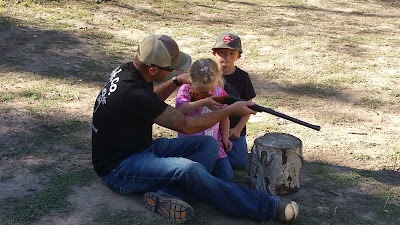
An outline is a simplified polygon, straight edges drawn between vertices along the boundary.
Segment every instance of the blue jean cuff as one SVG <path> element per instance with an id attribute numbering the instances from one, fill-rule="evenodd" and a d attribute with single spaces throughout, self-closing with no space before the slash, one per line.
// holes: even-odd
<path id="1" fill-rule="evenodd" d="M 279 199 L 277 197 L 273 196 L 270 197 L 274 200 L 274 204 L 272 218 L 275 220 L 277 220 L 278 214 L 278 209 Z"/>
<path id="2" fill-rule="evenodd" d="M 163 196 L 169 197 L 173 197 L 178 198 L 178 197 L 171 194 L 170 194 L 162 189 L 159 190 L 155 192 L 158 193 L 156 194 Z"/>

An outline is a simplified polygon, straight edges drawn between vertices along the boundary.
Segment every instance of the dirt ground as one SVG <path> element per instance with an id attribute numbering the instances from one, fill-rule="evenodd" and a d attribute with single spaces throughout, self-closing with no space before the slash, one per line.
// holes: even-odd
<path id="1" fill-rule="evenodd" d="M 281 198 L 297 200 L 309 217 L 315 207 L 328 218 L 318 224 L 346 224 L 346 222 L 335 223 L 336 211 L 358 201 L 360 193 L 381 188 L 393 193 L 380 208 L 385 209 L 386 203 L 395 207 L 400 207 L 400 99 L 399 95 L 400 57 L 398 53 L 399 38 L 394 36 L 393 42 L 385 46 L 354 46 L 348 43 L 340 43 L 337 50 L 351 50 L 355 54 L 362 49 L 377 53 L 382 56 L 369 59 L 379 73 L 363 74 L 362 81 L 344 84 L 330 94 L 325 93 L 312 95 L 296 92 L 297 83 L 281 79 L 265 79 L 265 71 L 274 72 L 274 67 L 271 63 L 264 67 L 257 67 L 257 60 L 252 59 L 250 55 L 238 61 L 238 65 L 244 68 L 250 73 L 258 96 L 254 100 L 259 104 L 265 103 L 268 96 L 275 100 L 276 110 L 305 121 L 322 126 L 319 132 L 262 112 L 251 116 L 248 127 L 250 131 L 247 140 L 250 151 L 255 139 L 269 132 L 289 133 L 301 139 L 303 143 L 303 154 L 305 161 L 300 174 L 300 189 L 297 193 Z M 8 18 L 2 17 L 0 36 L 1 64 L 0 79 L 0 201 L 10 198 L 19 198 L 33 194 L 43 190 L 55 174 L 62 174 L 74 169 L 92 168 L 90 146 L 90 124 L 95 97 L 100 87 L 98 82 L 89 82 L 87 73 L 79 79 L 54 83 L 59 80 L 46 82 L 46 78 L 53 78 L 46 69 L 59 63 L 58 70 L 80 73 L 86 70 L 79 63 L 70 60 L 79 50 L 81 46 L 77 45 L 68 50 L 63 49 L 64 56 L 57 58 L 51 46 L 46 51 L 49 55 L 42 55 L 36 46 L 43 45 L 61 37 L 57 32 L 40 31 L 39 28 L 17 24 L 7 25 Z M 74 186 L 67 199 L 68 204 L 74 208 L 71 213 L 65 214 L 54 211 L 50 211 L 32 224 L 97 224 L 92 219 L 98 214 L 105 212 L 115 212 L 120 210 L 156 220 L 162 225 L 164 220 L 143 208 L 141 195 L 127 197 L 118 195 L 107 189 L 96 177 L 89 185 Z M 344 190 L 330 189 L 328 197 L 323 188 L 331 182 L 313 181 L 324 174 L 315 175 L 320 164 L 327 165 L 331 170 L 350 172 L 368 171 L 373 174 L 374 182 L 361 183 L 359 186 Z M 196 203 L 194 207 L 199 218 L 192 224 L 261 224 L 252 220 L 227 217 L 200 203 Z M 154 137 L 174 137 L 175 133 L 154 125 Z M 79 121 L 69 134 L 63 135 L 66 118 L 74 118 Z M 113 35 L 136 40 L 143 33 L 113 31 Z M 386 30 L 395 29 L 394 34 L 399 35 L 400 23 L 396 21 L 381 25 L 378 29 Z M 67 135 L 81 138 L 82 143 L 67 144 L 56 140 L 68 139 Z M 400 218 L 385 220 L 372 220 L 376 224 L 400 224 Z M 320 202 L 316 205 L 311 199 L 324 195 L 330 203 L 329 207 Z M 285 54 L 284 50 L 272 47 L 267 50 L 270 55 Z M 377 213 L 369 211 L 359 213 L 364 218 L 375 218 Z M 94 24 L 82 24 L 82 29 L 95 29 Z M 246 184 L 246 172 L 241 172 L 238 177 Z M 347 13 L 346 8 L 335 8 L 337 13 Z M 51 100 L 45 104 L 38 103 L 37 98 Z M 193 39 L 181 39 L 179 43 L 190 43 Z M 400 10 L 395 8 L 396 15 L 391 15 L 400 19 Z M 4 204 L 0 209 L 0 213 L 9 210 Z M 292 59 L 283 57 L 276 64 Z M 35 97 L 35 93 L 47 92 L 43 96 Z M 93 56 L 97 53 L 91 50 L 87 55 Z M 173 96 L 166 101 L 173 105 Z M 87 147 L 82 148 L 74 147 L 80 144 Z M 381 101 L 372 101 L 374 96 Z M 50 136 L 53 131 L 57 138 Z M 307 1 L 311 4 L 320 1 Z M 251 39 L 250 35 L 241 37 Z M 301 71 L 308 68 L 296 68 Z M 47 84 L 53 88 L 44 88 Z M 99 12 L 99 17 L 105 15 Z M 306 219 L 302 224 L 308 224 Z"/>

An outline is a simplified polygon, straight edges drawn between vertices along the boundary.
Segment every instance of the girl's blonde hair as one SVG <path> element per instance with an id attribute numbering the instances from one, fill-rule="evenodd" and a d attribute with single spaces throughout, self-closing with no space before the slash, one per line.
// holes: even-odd
<path id="1" fill-rule="evenodd" d="M 189 72 L 190 76 L 190 79 L 192 83 L 192 86 L 197 86 L 209 84 L 214 82 L 218 79 L 218 85 L 222 86 L 223 88 L 224 84 L 224 80 L 221 72 L 217 64 L 214 60 L 209 58 L 204 58 L 206 59 L 200 59 L 195 61 L 190 68 Z"/>

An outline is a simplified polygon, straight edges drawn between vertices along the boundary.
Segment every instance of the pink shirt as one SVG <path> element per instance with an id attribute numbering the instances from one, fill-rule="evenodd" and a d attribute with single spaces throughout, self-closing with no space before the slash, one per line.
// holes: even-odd
<path id="1" fill-rule="evenodd" d="M 225 153 L 223 144 L 222 143 L 222 137 L 219 128 L 220 123 L 218 121 L 218 123 L 211 127 L 202 131 L 189 135 L 187 136 L 198 135 L 205 135 L 214 137 L 218 142 L 220 145 L 220 149 L 216 159 L 218 159 L 227 157 L 226 153 Z M 177 108 L 183 104 L 187 102 L 190 102 L 190 96 L 189 91 L 191 87 L 191 86 L 187 84 L 183 84 L 179 89 L 176 98 L 176 103 L 175 107 Z M 208 107 L 204 106 L 186 115 L 186 116 L 190 117 L 206 113 L 211 112 L 211 111 Z M 212 95 L 217 97 L 222 96 L 226 96 L 227 94 L 223 88 L 219 86 L 217 86 L 213 92 Z M 180 133 L 178 133 L 178 137 L 182 137 L 187 135 Z M 225 104 L 222 108 L 226 107 L 226 105 Z"/>

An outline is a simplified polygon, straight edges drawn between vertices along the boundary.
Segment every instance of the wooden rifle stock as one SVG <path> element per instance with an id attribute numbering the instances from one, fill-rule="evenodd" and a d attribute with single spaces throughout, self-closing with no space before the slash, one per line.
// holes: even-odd
<path id="1" fill-rule="evenodd" d="M 320 131 L 321 127 L 320 126 L 311 124 L 293 117 L 287 115 L 276 111 L 272 109 L 261 106 L 257 104 L 248 107 L 257 112 L 265 112 L 276 116 L 293 122 L 307 127 L 315 130 Z M 243 101 L 245 100 L 232 96 L 224 96 L 220 97 L 214 97 L 213 99 L 218 102 L 222 104 L 227 104 L 229 105 L 234 103 L 238 101 Z M 190 93 L 191 97 L 191 101 L 195 101 L 206 98 L 211 96 L 211 95 L 194 91 L 191 90 Z"/>

